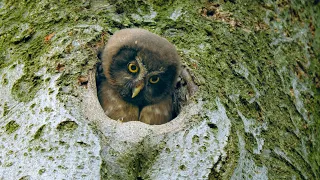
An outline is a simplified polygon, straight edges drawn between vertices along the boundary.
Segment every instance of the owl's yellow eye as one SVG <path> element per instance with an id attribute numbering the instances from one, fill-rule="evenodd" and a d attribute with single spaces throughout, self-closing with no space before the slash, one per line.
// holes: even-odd
<path id="1" fill-rule="evenodd" d="M 128 66 L 128 70 L 132 73 L 137 73 L 139 70 L 138 66 L 132 63 L 129 63 Z"/>
<path id="2" fill-rule="evenodd" d="M 152 76 L 149 80 L 150 83 L 154 84 L 158 82 L 159 82 L 160 78 L 157 76 Z"/>

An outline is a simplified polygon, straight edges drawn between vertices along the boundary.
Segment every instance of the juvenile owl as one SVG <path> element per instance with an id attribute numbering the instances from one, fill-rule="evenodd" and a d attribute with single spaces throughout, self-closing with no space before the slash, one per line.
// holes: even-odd
<path id="1" fill-rule="evenodd" d="M 103 72 L 106 78 L 100 85 L 98 92 L 98 98 L 107 116 L 116 120 L 120 120 L 124 122 L 129 121 L 140 121 L 149 124 L 162 124 L 170 121 L 173 117 L 173 92 L 180 70 L 181 65 L 179 56 L 174 46 L 165 39 L 146 30 L 140 29 L 125 29 L 117 32 L 110 38 L 102 54 L 102 62 Z"/>

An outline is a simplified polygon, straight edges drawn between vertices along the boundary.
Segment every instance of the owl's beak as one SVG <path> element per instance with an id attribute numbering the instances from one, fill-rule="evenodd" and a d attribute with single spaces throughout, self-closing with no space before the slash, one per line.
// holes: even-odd
<path id="1" fill-rule="evenodd" d="M 140 83 L 137 85 L 136 86 L 132 91 L 132 98 L 136 97 L 143 88 L 144 87 L 144 83 Z"/>

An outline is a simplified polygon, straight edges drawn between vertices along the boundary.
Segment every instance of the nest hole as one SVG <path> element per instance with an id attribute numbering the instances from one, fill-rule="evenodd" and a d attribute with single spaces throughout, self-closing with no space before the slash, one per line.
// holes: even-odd
<path id="1" fill-rule="evenodd" d="M 190 72 L 190 70 L 185 67 L 183 67 L 183 69 L 179 77 L 177 82 L 172 96 L 173 100 L 173 108 L 172 106 L 173 111 L 171 120 L 169 122 L 175 119 L 180 113 L 182 108 L 188 104 L 188 101 L 193 94 L 198 90 L 198 86 L 194 83 L 193 78 L 193 77 Z M 103 68 L 102 67 L 101 62 L 99 62 L 96 67 L 96 81 L 97 93 L 100 91 L 102 82 L 107 80 L 103 72 Z"/>

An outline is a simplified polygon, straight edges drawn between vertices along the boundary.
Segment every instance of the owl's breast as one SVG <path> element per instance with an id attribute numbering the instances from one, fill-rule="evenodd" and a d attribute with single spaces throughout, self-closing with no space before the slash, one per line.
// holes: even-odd
<path id="1" fill-rule="evenodd" d="M 143 91 L 141 92 L 133 98 L 132 99 L 132 95 L 131 93 L 124 96 L 122 96 L 123 100 L 136 106 L 141 107 L 151 104 L 151 102 L 148 102 L 145 98 L 143 94 Z"/>

